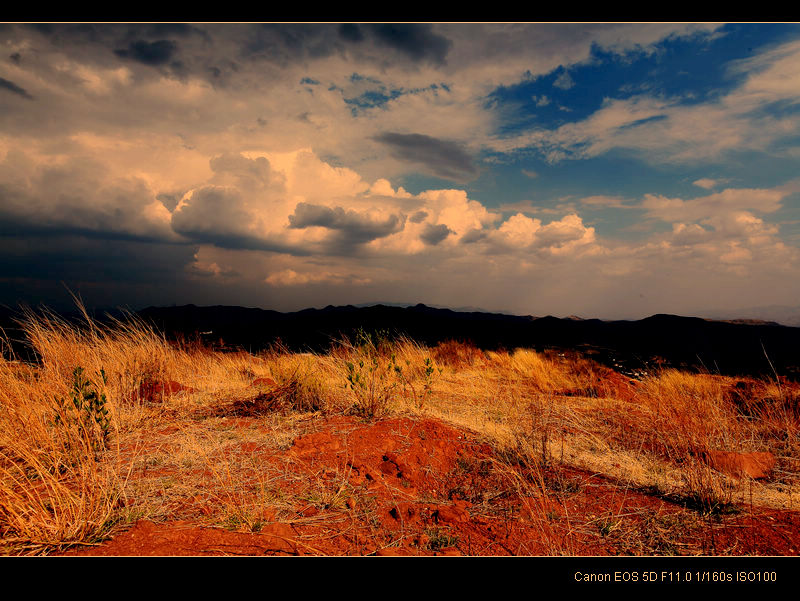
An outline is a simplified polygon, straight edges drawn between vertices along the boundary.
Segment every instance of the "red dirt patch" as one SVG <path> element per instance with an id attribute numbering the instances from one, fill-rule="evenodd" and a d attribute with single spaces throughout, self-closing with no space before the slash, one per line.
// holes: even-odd
<path id="1" fill-rule="evenodd" d="M 224 486 L 210 482 L 205 495 L 188 498 L 174 514 L 183 521 L 157 524 L 143 520 L 99 546 L 77 548 L 65 553 L 72 555 L 474 555 L 747 554 L 798 555 L 798 513 L 742 508 L 729 515 L 703 516 L 678 502 L 624 486 L 596 475 L 559 465 L 533 466 L 511 456 L 499 456 L 474 434 L 436 420 L 399 417 L 366 423 L 348 415 L 311 418 L 289 449 L 277 449 L 247 441 L 232 442 L 228 453 L 233 461 L 256 457 L 257 470 L 269 470 L 271 484 L 282 494 L 283 506 L 267 507 L 257 523 L 232 525 L 238 532 L 201 526 L 213 516 L 224 522 L 217 499 L 225 496 Z M 252 428 L 259 417 L 242 417 L 230 422 L 237 428 Z"/>
<path id="2" fill-rule="evenodd" d="M 265 526 L 262 532 L 255 534 L 233 532 L 217 528 L 201 528 L 186 522 L 174 522 L 167 524 L 157 524 L 144 520 L 138 522 L 129 530 L 116 536 L 113 540 L 102 545 L 65 553 L 65 555 L 140 556 L 186 556 L 209 555 L 298 555 L 297 533 L 287 524 L 276 523 Z"/>

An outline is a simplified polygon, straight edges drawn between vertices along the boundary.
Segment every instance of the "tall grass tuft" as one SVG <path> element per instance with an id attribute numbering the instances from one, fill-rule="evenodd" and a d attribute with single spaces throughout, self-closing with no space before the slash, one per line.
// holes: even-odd
<path id="1" fill-rule="evenodd" d="M 93 540 L 103 534 L 118 516 L 124 484 L 112 461 L 114 436 L 126 425 L 127 410 L 144 378 L 161 376 L 167 369 L 171 352 L 166 342 L 140 320 L 134 318 L 104 326 L 96 323 L 79 303 L 85 322 L 72 323 L 47 310 L 24 312 L 21 326 L 37 359 L 35 365 L 22 367 L 3 358 L 0 372 L 0 538 L 7 552 L 19 552 Z"/>

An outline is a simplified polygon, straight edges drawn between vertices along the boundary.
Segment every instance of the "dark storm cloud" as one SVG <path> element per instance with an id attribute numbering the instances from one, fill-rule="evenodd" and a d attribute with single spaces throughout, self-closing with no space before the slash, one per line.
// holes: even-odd
<path id="1" fill-rule="evenodd" d="M 395 214 L 391 215 L 384 220 L 375 220 L 366 215 L 350 210 L 345 211 L 342 207 L 333 208 L 301 202 L 296 206 L 294 214 L 289 216 L 290 228 L 299 229 L 316 226 L 338 231 L 342 235 L 337 241 L 344 244 L 361 244 L 396 233 L 402 230 L 405 224 L 405 216 Z"/>
<path id="2" fill-rule="evenodd" d="M 133 23 L 129 24 L 117 23 L 50 23 L 48 24 L 33 24 L 23 25 L 24 28 L 33 30 L 49 38 L 52 42 L 57 44 L 82 43 L 91 42 L 103 44 L 130 42 L 137 40 L 157 40 L 177 37 L 185 39 L 193 35 L 209 40 L 209 34 L 200 28 L 184 23 Z"/>
<path id="3" fill-rule="evenodd" d="M 219 75 L 215 78 L 210 68 L 215 65 L 221 70 L 226 69 L 226 53 L 232 55 L 232 50 L 237 44 L 235 35 L 231 35 L 228 30 L 207 26 L 196 27 L 184 24 L 156 23 L 150 24 L 96 23 L 56 24 L 41 27 L 15 26 L 8 32 L 0 32 L 0 45 L 6 39 L 24 36 L 32 41 L 31 49 L 22 52 L 22 59 L 31 59 L 28 63 L 44 70 L 40 75 L 58 78 L 62 75 L 46 58 L 54 51 L 65 54 L 70 60 L 89 66 L 111 67 L 117 60 L 123 60 L 156 70 L 148 74 L 146 69 L 140 69 L 135 72 L 138 81 L 145 81 L 148 77 L 167 76 L 181 79 L 192 74 L 214 81 L 219 82 Z M 230 36 L 232 40 L 221 47 L 215 45 L 211 35 L 200 27 L 208 28 L 212 32 Z"/>
<path id="4" fill-rule="evenodd" d="M 347 49 L 358 53 L 365 52 L 364 58 L 383 62 L 387 58 L 385 50 L 375 57 L 375 47 L 392 50 L 394 54 L 399 55 L 414 62 L 427 62 L 439 65 L 444 63 L 452 43 L 449 39 L 435 32 L 430 24 L 370 24 L 366 25 L 350 24 L 262 24 L 241 31 L 242 55 L 248 57 L 257 57 L 284 65 L 312 58 L 320 58 L 343 52 Z"/>
<path id="5" fill-rule="evenodd" d="M 450 228 L 443 224 L 438 225 L 428 224 L 420 236 L 420 239 L 427 244 L 433 246 L 437 245 L 444 240 L 451 234 L 454 233 Z"/>
<path id="6" fill-rule="evenodd" d="M 0 278 L 26 278 L 70 281 L 103 282 L 123 280 L 132 282 L 161 281 L 176 277 L 175 273 L 192 261 L 195 250 L 193 246 L 114 239 L 102 239 L 66 233 L 51 233 L 51 235 L 39 237 L 19 236 L 0 236 L 0 249 L 3 259 L 0 269 Z"/>
<path id="7" fill-rule="evenodd" d="M 56 49 L 85 64 L 109 66 L 112 61 L 120 59 L 155 69 L 154 73 L 136 72 L 137 78 L 148 78 L 157 74 L 182 79 L 188 76 L 201 77 L 216 86 L 230 86 L 232 78 L 243 77 L 247 82 L 252 68 L 258 69 L 260 77 L 279 77 L 280 73 L 264 72 L 262 62 L 284 67 L 337 55 L 348 56 L 351 60 L 387 68 L 393 62 L 431 63 L 437 65 L 444 63 L 451 45 L 451 41 L 426 24 L 380 24 L 364 25 L 325 23 L 274 23 L 252 24 L 222 23 L 212 24 L 158 23 L 57 23 L 53 24 L 10 25 L 7 32 L 0 31 L 0 43 L 17 32 L 33 38 L 38 50 Z"/>
<path id="8" fill-rule="evenodd" d="M 315 249 L 285 243 L 280 240 L 237 232 L 216 231 L 212 228 L 186 229 L 180 231 L 176 226 L 175 231 L 180 233 L 190 239 L 193 244 L 209 244 L 223 249 L 261 251 L 278 253 L 301 257 L 315 254 Z"/>
<path id="9" fill-rule="evenodd" d="M 242 56 L 265 59 L 283 65 L 301 61 L 311 58 L 324 58 L 342 49 L 335 26 L 314 24 L 261 24 L 243 30 L 239 32 L 243 40 L 241 50 Z"/>
<path id="10" fill-rule="evenodd" d="M 364 40 L 364 35 L 359 25 L 355 24 L 346 23 L 340 25 L 338 31 L 340 37 L 345 40 L 356 43 L 360 42 Z"/>
<path id="11" fill-rule="evenodd" d="M 88 50 L 94 43 L 107 46 L 113 43 L 119 43 L 122 38 L 122 34 L 130 29 L 130 26 L 115 24 L 103 24 L 81 23 L 66 24 L 50 23 L 32 24 L 22 25 L 23 28 L 36 32 L 45 38 L 52 44 L 59 47 L 82 46 Z"/>
<path id="12" fill-rule="evenodd" d="M 0 212 L 0 217 L 3 217 L 3 221 L 0 225 L 0 237 L 9 237 L 24 236 L 32 240 L 49 238 L 55 236 L 79 236 L 86 239 L 105 241 L 123 241 L 149 243 L 162 242 L 164 236 L 144 234 L 139 234 L 131 232 L 100 229 L 96 227 L 85 227 L 78 224 L 59 223 L 41 224 L 13 216 L 10 220 Z"/>
<path id="13" fill-rule="evenodd" d="M 17 85 L 10 81 L 0 77 L 0 88 L 23 97 L 32 101 L 33 97 L 25 89 Z"/>
<path id="14" fill-rule="evenodd" d="M 147 33 L 149 37 L 160 38 L 164 38 L 170 36 L 186 37 L 196 33 L 205 37 L 207 34 L 188 24 L 184 23 L 155 23 L 147 26 L 143 31 Z"/>
<path id="15" fill-rule="evenodd" d="M 177 51 L 177 44 L 170 40 L 163 39 L 153 42 L 148 42 L 144 40 L 138 40 L 130 43 L 127 49 L 120 49 L 114 50 L 115 54 L 120 57 L 134 60 L 150 66 L 159 66 L 169 63 Z"/>
<path id="16" fill-rule="evenodd" d="M 88 305 L 101 305 L 110 309 L 125 304 L 135 308 L 175 301 L 183 294 L 183 302 L 198 301 L 204 291 L 198 287 L 196 274 L 190 270 L 195 261 L 196 246 L 159 243 L 145 243 L 122 240 L 102 240 L 70 235 L 53 235 L 33 238 L 0 236 L 0 303 L 14 308 L 21 302 L 35 307 L 43 304 L 58 310 L 74 310 L 74 304 L 68 290 L 80 294 Z M 215 280 L 208 283 L 218 286 Z"/>
<path id="17" fill-rule="evenodd" d="M 163 298 L 164 294 L 184 290 L 187 286 L 186 267 L 192 264 L 198 248 L 188 245 L 90 238 L 83 236 L 62 234 L 38 237 L 16 236 L 0 237 L 0 303 L 13 307 L 22 302 L 35 306 L 43 303 L 54 308 L 70 310 L 74 307 L 67 289 L 77 292 L 93 303 L 102 303 L 110 307 L 125 303 L 143 306 Z"/>
<path id="18" fill-rule="evenodd" d="M 459 144 L 420 134 L 404 134 L 387 132 L 374 137 L 376 141 L 389 147 L 392 154 L 397 159 L 425 166 L 432 174 L 443 178 L 461 181 L 471 178 L 478 174 L 472 158 Z"/>
<path id="19" fill-rule="evenodd" d="M 399 51 L 415 61 L 426 61 L 442 65 L 452 44 L 450 40 L 434 32 L 429 24 L 400 23 L 388 24 L 371 24 L 367 26 L 379 44 L 393 48 Z"/>
<path id="20" fill-rule="evenodd" d="M 56 30 L 56 25 L 51 23 L 33 23 L 29 24 L 24 24 L 24 27 L 30 29 L 34 30 L 45 35 L 52 35 Z"/>

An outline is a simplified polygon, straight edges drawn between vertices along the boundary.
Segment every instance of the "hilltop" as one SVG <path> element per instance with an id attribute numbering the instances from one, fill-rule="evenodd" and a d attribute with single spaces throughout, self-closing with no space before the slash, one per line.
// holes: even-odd
<path id="1" fill-rule="evenodd" d="M 797 555 L 800 430 L 800 386 L 781 376 L 755 379 L 657 367 L 631 377 L 571 350 L 486 349 L 467 342 L 446 341 L 428 345 L 363 329 L 318 353 L 295 352 L 278 345 L 258 353 L 212 348 L 195 340 L 169 340 L 135 315 L 119 322 L 69 321 L 51 314 L 29 314 L 19 328 L 36 360 L 0 359 L 0 553 L 104 555 L 743 555 Z M 463 314 L 415 306 L 406 315 L 467 320 Z M 234 314 L 257 326 L 261 311 L 210 307 L 210 315 Z M 684 318 L 657 316 L 633 325 L 680 328 Z M 497 331 L 509 331 L 507 317 L 479 314 L 478 319 L 497 320 Z M 577 320 L 514 318 L 562 327 Z M 329 308 L 327 314 L 364 315 L 354 308 Z M 380 306 L 365 311 L 386 315 Z M 703 320 L 688 322 L 702 331 Z"/>

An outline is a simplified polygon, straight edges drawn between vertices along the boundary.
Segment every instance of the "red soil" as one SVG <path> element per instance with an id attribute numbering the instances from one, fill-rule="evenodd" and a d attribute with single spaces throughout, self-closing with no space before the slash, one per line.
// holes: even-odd
<path id="1" fill-rule="evenodd" d="M 290 513 L 266 510 L 268 517 L 251 531 L 204 527 L 202 522 L 218 508 L 207 498 L 190 497 L 175 515 L 180 520 L 161 523 L 140 521 L 100 545 L 70 548 L 64 555 L 500 555 L 612 555 L 617 554 L 742 555 L 747 554 L 798 555 L 800 513 L 744 507 L 728 515 L 703 516 L 683 503 L 625 487 L 590 473 L 552 464 L 536 474 L 509 458 L 500 457 L 473 434 L 432 419 L 393 418 L 367 423 L 352 417 L 313 418 L 308 431 L 296 438 L 289 449 L 277 450 L 242 441 L 237 451 L 247 457 L 258 454 L 262 466 L 284 466 L 288 471 L 279 486 L 296 504 Z M 300 494 L 303 484 L 316 483 L 325 494 L 313 499 Z M 254 427 L 255 417 L 228 417 L 234 427 Z"/>

